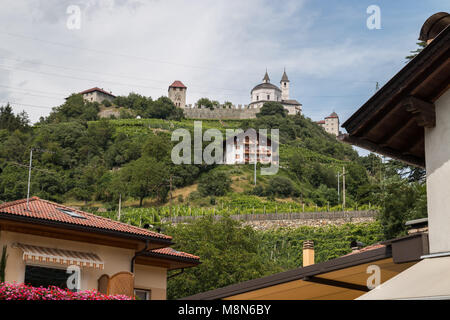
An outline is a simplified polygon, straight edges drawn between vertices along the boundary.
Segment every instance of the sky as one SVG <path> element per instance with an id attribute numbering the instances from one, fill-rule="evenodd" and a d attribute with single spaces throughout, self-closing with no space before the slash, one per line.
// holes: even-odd
<path id="1" fill-rule="evenodd" d="M 284 67 L 291 82 L 290 97 L 302 103 L 305 116 L 317 121 L 334 112 L 338 114 L 342 123 L 374 94 L 377 81 L 381 87 L 405 65 L 405 56 L 415 49 L 421 26 L 428 17 L 439 11 L 448 11 L 448 0 L 423 1 L 307 0 L 270 1 L 266 0 L 188 0 L 17 0 L 0 2 L 0 106 L 9 101 L 17 113 L 25 109 L 33 123 L 50 113 L 51 108 L 62 104 L 69 94 L 97 86 L 120 96 L 135 92 L 155 99 L 167 94 L 167 88 L 175 80 L 181 80 L 187 87 L 187 103 L 194 103 L 201 97 L 241 104 L 249 104 L 251 89 L 261 81 L 267 68 L 272 83 L 279 84 Z M 366 22 L 370 15 L 366 8 L 376 4 L 380 9 L 380 29 L 368 29 Z M 79 11 L 79 20 L 72 10 L 73 6 Z"/>

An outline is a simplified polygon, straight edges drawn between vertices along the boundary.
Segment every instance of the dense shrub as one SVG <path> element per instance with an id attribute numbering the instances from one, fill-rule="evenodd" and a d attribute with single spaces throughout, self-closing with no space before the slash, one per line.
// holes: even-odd
<path id="1" fill-rule="evenodd" d="M 41 287 L 34 287 L 23 284 L 9 283 L 0 283 L 0 300 L 133 300 L 130 297 L 122 295 L 114 295 L 110 296 L 102 294 L 95 290 L 88 290 L 76 292 L 72 292 L 68 290 L 64 290 L 60 288 L 52 286 L 47 288 Z"/>
<path id="2" fill-rule="evenodd" d="M 285 177 L 279 176 L 275 176 L 277 177 L 272 178 L 265 192 L 269 195 L 276 195 L 286 197 L 290 196 L 293 193 L 294 189 L 293 185 L 291 180 Z"/>
<path id="3" fill-rule="evenodd" d="M 222 172 L 210 172 L 202 177 L 199 182 L 198 190 L 202 195 L 207 196 L 211 195 L 214 196 L 222 196 L 226 194 L 230 190 L 231 180 L 226 173 Z"/>

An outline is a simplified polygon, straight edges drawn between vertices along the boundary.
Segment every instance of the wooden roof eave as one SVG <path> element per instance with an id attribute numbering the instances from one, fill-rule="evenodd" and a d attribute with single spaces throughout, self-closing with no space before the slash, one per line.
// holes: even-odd
<path id="1" fill-rule="evenodd" d="M 416 57 L 411 61 L 357 111 L 342 125 L 347 131 L 349 135 L 340 135 L 340 140 L 407 163 L 414 166 L 425 167 L 424 128 L 432 128 L 436 124 L 434 102 L 449 88 L 450 76 L 450 28 L 447 28 Z"/>

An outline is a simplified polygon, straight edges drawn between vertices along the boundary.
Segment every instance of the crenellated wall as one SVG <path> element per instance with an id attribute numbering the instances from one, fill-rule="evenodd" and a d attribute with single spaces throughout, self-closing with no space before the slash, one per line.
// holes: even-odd
<path id="1" fill-rule="evenodd" d="M 242 119 L 249 119 L 256 118 L 256 114 L 261 110 L 258 108 L 249 108 L 245 105 L 238 105 L 238 107 L 234 106 L 230 108 L 222 107 L 217 108 L 213 110 L 204 107 L 200 108 L 196 107 L 197 106 L 184 108 L 183 107 L 185 118 L 195 119 L 233 119 L 237 120 Z"/>

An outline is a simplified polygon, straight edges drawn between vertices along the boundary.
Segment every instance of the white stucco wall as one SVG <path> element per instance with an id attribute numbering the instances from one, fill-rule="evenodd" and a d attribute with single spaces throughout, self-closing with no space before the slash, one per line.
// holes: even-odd
<path id="1" fill-rule="evenodd" d="M 281 92 L 275 89 L 261 88 L 262 89 L 257 89 L 252 91 L 251 97 L 251 101 L 253 102 L 262 101 L 281 101 Z M 268 94 L 270 97 L 270 99 L 267 99 Z"/>
<path id="2" fill-rule="evenodd" d="M 284 100 L 289 100 L 289 90 L 290 82 L 286 81 L 282 81 L 281 83 L 280 81 L 280 89 L 282 90 L 281 99 Z"/>
<path id="3" fill-rule="evenodd" d="M 430 253 L 445 252 L 450 252 L 450 89 L 435 102 L 436 116 L 436 126 L 433 128 L 425 128 L 425 149 L 427 180 L 427 195 L 428 207 L 429 229 L 429 237 Z"/>
<path id="4" fill-rule="evenodd" d="M 26 264 L 23 259 L 23 251 L 18 248 L 12 248 L 12 244 L 16 242 L 38 246 L 60 249 L 95 253 L 104 261 L 104 269 L 81 268 L 81 290 L 89 290 L 98 288 L 98 278 L 104 274 L 111 276 L 118 272 L 125 271 L 130 271 L 131 264 L 131 260 L 135 253 L 133 250 L 81 242 L 57 239 L 5 231 L 1 231 L 0 236 L 0 244 L 2 248 L 6 243 L 7 247 L 8 258 L 5 273 L 6 282 L 12 282 L 23 283 L 25 279 L 25 270 Z M 166 299 L 166 269 L 151 266 L 135 265 L 135 288 L 151 290 L 152 299 Z M 62 265 L 47 263 L 32 263 L 35 265 L 52 268 L 67 269 Z"/>
<path id="5" fill-rule="evenodd" d="M 325 131 L 336 136 L 340 135 L 339 134 L 339 119 L 337 118 L 332 117 L 328 117 L 326 118 L 325 119 L 325 123 L 326 124 L 322 125 L 325 129 Z"/>

